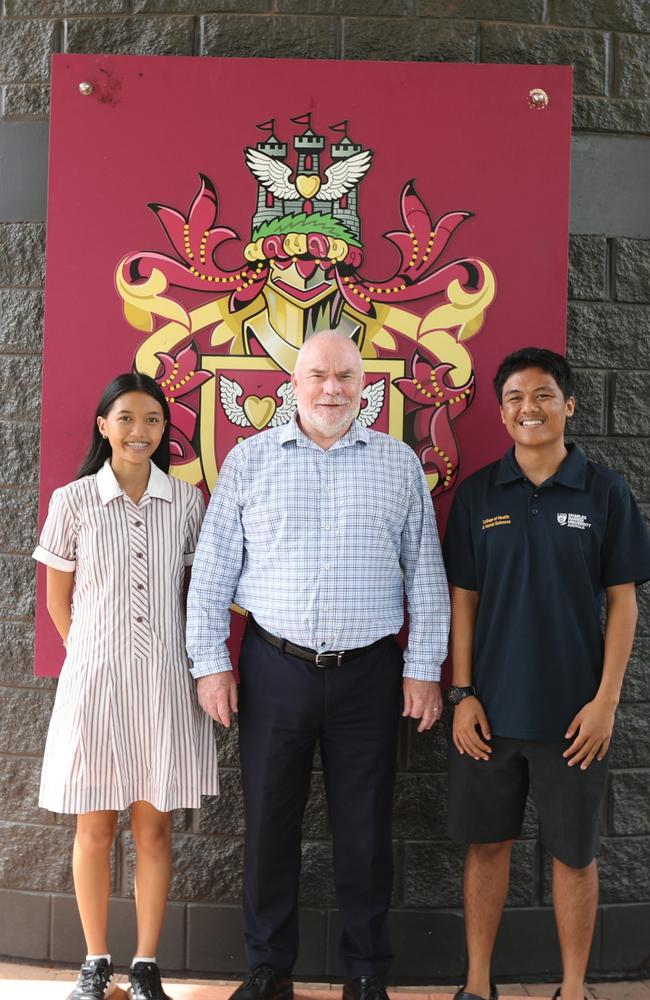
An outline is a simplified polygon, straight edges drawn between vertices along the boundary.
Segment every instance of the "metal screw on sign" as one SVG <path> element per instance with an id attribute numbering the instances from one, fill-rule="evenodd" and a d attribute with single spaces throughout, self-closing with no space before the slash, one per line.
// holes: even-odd
<path id="1" fill-rule="evenodd" d="M 549 99 L 547 94 L 542 88 L 534 88 L 529 92 L 528 99 L 529 107 L 539 110 L 543 110 L 547 108 L 549 103 Z"/>
<path id="2" fill-rule="evenodd" d="M 84 81 L 79 84 L 79 91 L 82 96 L 90 96 L 93 92 L 94 89 L 92 84 L 88 81 Z"/>

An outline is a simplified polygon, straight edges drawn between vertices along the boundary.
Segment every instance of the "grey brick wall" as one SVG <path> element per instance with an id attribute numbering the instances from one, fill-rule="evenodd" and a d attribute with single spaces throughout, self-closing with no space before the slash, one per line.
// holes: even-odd
<path id="1" fill-rule="evenodd" d="M 650 136 L 650 4 L 642 0 L 189 0 L 5 0 L 0 21 L 0 79 L 3 122 L 35 122 L 47 118 L 49 58 L 53 51 L 504 62 L 571 62 L 575 68 L 575 129 L 613 141 L 618 136 Z M 0 225 L 0 636 L 3 653 L 0 680 L 0 954 L 75 962 L 83 948 L 71 893 L 71 821 L 38 810 L 36 800 L 39 764 L 55 682 L 32 678 L 34 571 L 30 555 L 36 529 L 39 400 L 33 395 L 40 365 L 45 226 L 8 217 Z M 592 231 L 571 237 L 569 285 L 569 354 L 578 372 L 579 400 L 573 430 L 589 454 L 626 475 L 646 511 L 650 511 L 650 478 L 647 445 L 650 432 L 650 241 L 633 238 L 625 225 L 602 236 L 595 204 Z M 445 749 L 443 732 L 418 736 L 405 726 L 400 747 L 395 830 L 396 879 L 392 923 L 397 956 L 394 975 L 402 981 L 455 979 L 462 974 L 461 851 L 444 838 Z M 647 927 L 650 920 L 650 670 L 650 595 L 642 593 L 639 634 L 624 690 L 603 813 L 602 898 L 591 963 L 594 972 L 630 972 L 650 965 Z M 235 733 L 221 734 L 222 797 L 198 812 L 179 813 L 175 819 L 175 871 L 160 958 L 170 968 L 236 973 L 243 967 L 239 906 L 243 821 Z M 558 973 L 559 959 L 549 904 L 548 863 L 536 840 L 537 822 L 531 811 L 514 855 L 512 888 L 496 954 L 496 974 L 519 977 Z M 330 850 L 322 779 L 316 770 L 305 828 L 302 929 L 304 942 L 297 972 L 318 977 L 339 975 Z M 114 852 L 111 934 L 117 961 L 129 960 L 133 933 L 131 838 L 124 821 Z M 647 191 L 631 189 L 625 197 L 636 213 L 648 213 Z"/>

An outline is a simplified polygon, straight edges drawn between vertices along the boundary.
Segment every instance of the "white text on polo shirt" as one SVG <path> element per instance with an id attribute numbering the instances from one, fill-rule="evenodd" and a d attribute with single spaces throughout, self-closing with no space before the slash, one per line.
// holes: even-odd
<path id="1" fill-rule="evenodd" d="M 591 527 L 591 522 L 586 521 L 586 515 L 573 513 L 557 513 L 557 520 L 560 525 L 583 530 Z"/>
<path id="2" fill-rule="evenodd" d="M 499 526 L 510 525 L 512 522 L 509 514 L 502 514 L 487 518 L 482 519 L 482 530 Z"/>

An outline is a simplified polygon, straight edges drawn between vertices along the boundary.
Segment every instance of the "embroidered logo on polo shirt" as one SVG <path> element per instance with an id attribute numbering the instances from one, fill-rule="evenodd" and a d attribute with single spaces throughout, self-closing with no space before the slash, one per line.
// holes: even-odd
<path id="1" fill-rule="evenodd" d="M 591 522 L 588 522 L 585 514 L 567 513 L 557 513 L 557 520 L 560 525 L 583 530 L 591 527 Z"/>
<path id="2" fill-rule="evenodd" d="M 502 514 L 482 519 L 482 530 L 502 526 L 511 525 L 512 522 L 509 514 Z"/>

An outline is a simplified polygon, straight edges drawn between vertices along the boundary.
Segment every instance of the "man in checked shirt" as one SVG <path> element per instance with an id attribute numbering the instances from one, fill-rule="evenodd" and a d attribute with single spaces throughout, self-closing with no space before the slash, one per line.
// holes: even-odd
<path id="1" fill-rule="evenodd" d="M 449 598 L 431 499 L 421 465 L 410 447 L 386 434 L 367 429 L 356 420 L 364 381 L 363 363 L 356 345 L 342 334 L 329 331 L 312 336 L 300 350 L 292 380 L 298 409 L 291 422 L 249 438 L 234 448 L 225 461 L 205 519 L 195 557 L 188 601 L 188 648 L 202 708 L 226 728 L 237 711 L 246 824 L 243 900 L 246 950 L 250 973 L 230 1000 L 292 1000 L 291 974 L 298 950 L 297 897 L 301 857 L 301 824 L 309 790 L 314 749 L 320 745 L 333 839 L 337 897 L 343 925 L 341 950 L 348 977 L 343 990 L 343 1000 L 388 1000 L 383 981 L 392 960 L 386 924 L 392 885 L 391 821 L 399 711 L 419 721 L 418 732 L 431 728 L 441 715 L 440 668 L 447 652 Z M 238 691 L 225 643 L 229 630 L 229 608 L 232 601 L 249 610 L 249 617 L 239 662 L 240 682 Z M 404 655 L 394 637 L 403 624 L 404 593 L 409 610 L 409 644 Z"/>

